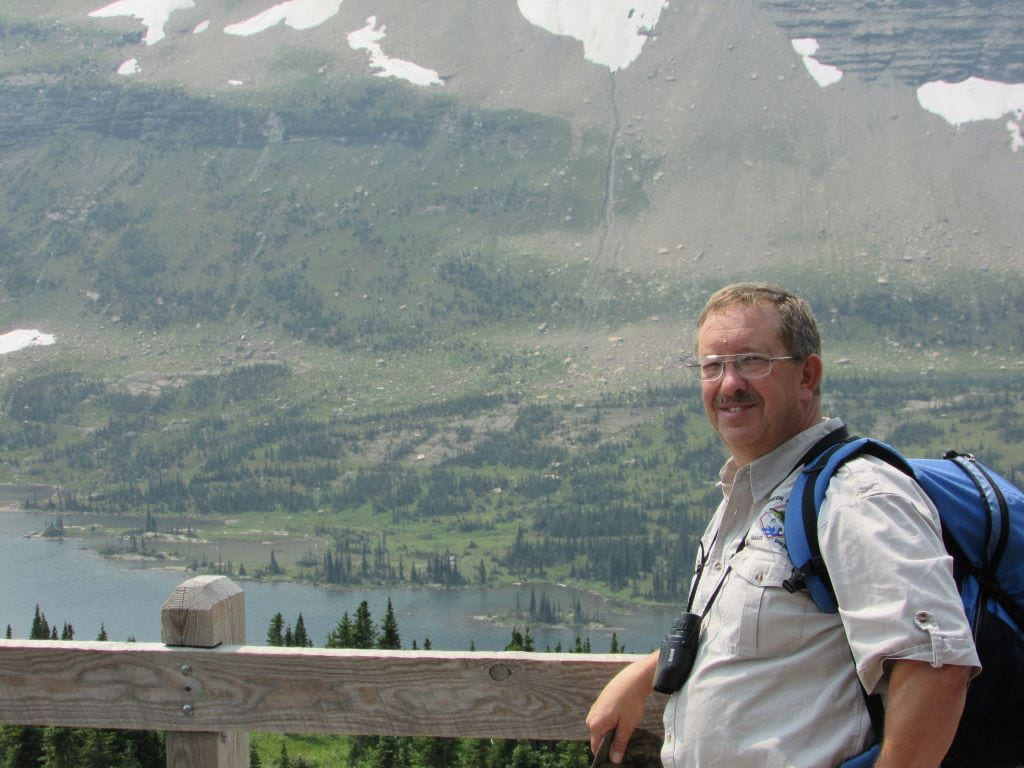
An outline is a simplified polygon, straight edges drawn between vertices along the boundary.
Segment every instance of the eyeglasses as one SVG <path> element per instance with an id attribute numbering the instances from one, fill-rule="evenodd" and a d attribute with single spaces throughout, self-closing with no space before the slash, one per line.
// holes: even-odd
<path id="1" fill-rule="evenodd" d="M 714 355 L 701 357 L 695 362 L 689 363 L 685 366 L 696 372 L 700 380 L 704 382 L 717 381 L 724 375 L 727 363 L 731 362 L 735 367 L 739 375 L 745 379 L 756 379 L 768 376 L 771 372 L 773 362 L 780 360 L 798 360 L 803 358 L 794 355 L 778 356 L 771 356 L 760 354 L 744 353 L 733 355 Z"/>

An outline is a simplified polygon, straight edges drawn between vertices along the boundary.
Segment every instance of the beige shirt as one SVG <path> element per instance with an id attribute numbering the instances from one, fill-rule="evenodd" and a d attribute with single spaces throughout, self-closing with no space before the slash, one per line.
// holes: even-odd
<path id="1" fill-rule="evenodd" d="M 717 586 L 722 585 L 704 620 L 695 668 L 683 689 L 669 699 L 664 715 L 666 736 L 662 756 L 666 768 L 776 768 L 829 768 L 862 751 L 874 738 L 857 676 L 869 692 L 885 693 L 887 661 L 905 659 L 980 667 L 969 627 L 952 576 L 952 563 L 941 542 L 937 512 L 918 486 L 901 472 L 874 458 L 858 458 L 845 465 L 831 483 L 819 516 L 819 539 L 840 607 L 839 615 L 820 612 L 806 593 L 790 594 L 780 586 L 792 571 L 783 533 L 784 511 L 796 473 L 789 474 L 807 450 L 842 422 L 832 419 L 816 425 L 755 462 L 739 469 L 730 461 L 721 472 L 724 497 L 701 542 L 707 558 L 692 612 L 702 613 Z"/>

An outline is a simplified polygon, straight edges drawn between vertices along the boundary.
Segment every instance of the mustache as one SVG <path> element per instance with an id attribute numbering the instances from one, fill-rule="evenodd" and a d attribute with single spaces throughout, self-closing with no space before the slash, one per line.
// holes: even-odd
<path id="1" fill-rule="evenodd" d="M 759 402 L 757 397 L 753 392 L 745 391 L 732 396 L 719 396 L 714 399 L 714 405 L 717 407 L 727 407 L 733 405 L 753 404 Z"/>

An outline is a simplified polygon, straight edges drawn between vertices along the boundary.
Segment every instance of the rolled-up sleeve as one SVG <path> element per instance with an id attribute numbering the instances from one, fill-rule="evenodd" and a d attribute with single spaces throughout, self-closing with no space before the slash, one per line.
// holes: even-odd
<path id="1" fill-rule="evenodd" d="M 831 482 L 818 521 L 821 550 L 833 584 L 841 616 L 862 684 L 869 693 L 883 693 L 887 686 L 886 663 L 896 660 L 925 661 L 933 666 L 962 665 L 981 670 L 972 635 L 953 577 L 952 560 L 942 544 L 938 512 L 917 484 L 905 474 L 878 459 L 862 457 L 845 464 Z"/>

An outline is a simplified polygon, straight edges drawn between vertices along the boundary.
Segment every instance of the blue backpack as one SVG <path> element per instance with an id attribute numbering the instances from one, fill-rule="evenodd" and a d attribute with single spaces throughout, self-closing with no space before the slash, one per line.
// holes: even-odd
<path id="1" fill-rule="evenodd" d="M 945 547 L 954 560 L 954 576 L 973 632 L 983 671 L 970 683 L 964 712 L 955 738 L 943 766 L 1010 767 L 1024 765 L 1024 535 L 1024 493 L 971 456 L 950 451 L 941 459 L 905 459 L 892 446 L 867 438 L 851 439 L 841 430 L 816 445 L 801 463 L 804 467 L 791 492 L 785 519 L 786 542 L 795 571 L 784 585 L 791 593 L 806 588 L 820 611 L 837 612 L 837 605 L 817 539 L 817 515 L 832 476 L 843 463 L 858 455 L 876 456 L 914 478 L 938 508 Z M 881 737 L 883 716 L 880 697 L 865 695 L 877 736 Z M 863 757 L 863 765 L 872 765 L 877 746 Z M 851 760 L 843 765 L 862 764 Z"/>

